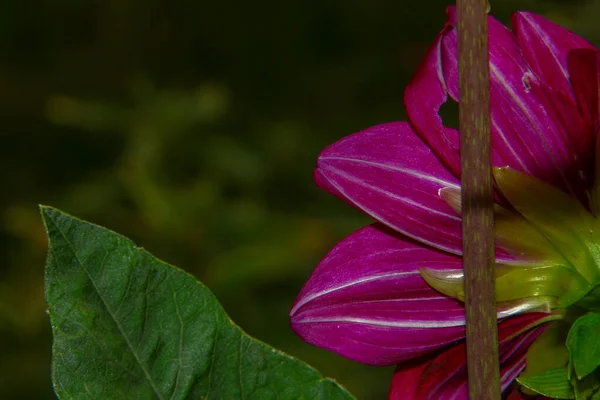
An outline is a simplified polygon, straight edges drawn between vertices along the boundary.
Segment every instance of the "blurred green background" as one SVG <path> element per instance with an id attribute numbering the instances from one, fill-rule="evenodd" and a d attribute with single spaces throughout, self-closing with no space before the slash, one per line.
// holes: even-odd
<path id="1" fill-rule="evenodd" d="M 289 329 L 287 315 L 296 295 L 318 260 L 342 237 L 370 221 L 357 212 L 314 187 L 311 170 L 321 148 L 347 134 L 375 124 L 404 118 L 402 91 L 445 20 L 445 0 L 305 0 L 301 2 L 272 1 L 44 0 L 31 1 L 3 0 L 0 6 L 0 267 L 0 399 L 53 399 L 49 372 L 51 336 L 43 298 L 43 277 L 46 243 L 36 204 L 47 204 L 122 233 L 162 259 L 193 274 L 213 290 L 233 319 L 248 333 L 307 362 L 346 386 L 360 399 L 385 398 L 392 369 L 363 366 L 303 343 Z M 600 1 L 560 1 L 492 0 L 492 13 L 506 22 L 515 9 L 527 9 L 544 14 L 600 44 Z M 449 110 L 450 122 L 457 119 Z"/>

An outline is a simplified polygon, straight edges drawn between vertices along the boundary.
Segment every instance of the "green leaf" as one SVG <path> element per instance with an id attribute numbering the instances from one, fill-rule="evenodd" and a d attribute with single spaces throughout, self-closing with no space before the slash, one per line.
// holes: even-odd
<path id="1" fill-rule="evenodd" d="M 599 388 L 600 390 L 600 381 L 598 371 L 596 371 L 593 373 L 588 375 L 582 379 L 578 379 L 574 374 L 571 374 L 571 382 L 573 389 L 574 387 L 575 400 L 598 400 L 600 397 Z"/>
<path id="2" fill-rule="evenodd" d="M 574 304 L 578 307 L 582 308 L 588 311 L 599 312 L 600 310 L 600 284 L 596 284 L 587 291 L 582 298 L 578 299 Z M 566 306 L 570 306 L 572 304 L 566 304 Z"/>
<path id="3" fill-rule="evenodd" d="M 210 291 L 190 275 L 157 259 L 124 237 L 101 227 L 79 220 L 52 208 L 41 206 L 41 212 L 49 239 L 49 252 L 46 274 L 46 295 L 54 338 L 52 353 L 52 377 L 56 393 L 60 399 L 274 399 L 352 399 L 351 395 L 332 380 L 323 378 L 316 370 L 248 336 L 231 321 Z"/>
<path id="4" fill-rule="evenodd" d="M 559 368 L 550 369 L 530 376 L 517 378 L 518 382 L 525 387 L 535 392 L 548 397 L 559 399 L 575 399 L 573 388 L 569 380 L 567 367 L 561 367 Z"/>
<path id="5" fill-rule="evenodd" d="M 596 313 L 588 313 L 575 321 L 570 330 L 567 339 L 566 344 L 570 354 L 570 358 L 573 368 L 578 379 L 582 379 L 595 370 L 600 364 L 600 344 L 598 341 L 598 332 L 600 332 L 600 314 Z"/>

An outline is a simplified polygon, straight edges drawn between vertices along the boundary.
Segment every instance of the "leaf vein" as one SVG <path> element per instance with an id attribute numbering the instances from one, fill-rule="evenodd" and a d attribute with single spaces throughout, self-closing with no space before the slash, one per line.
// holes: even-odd
<path id="1" fill-rule="evenodd" d="M 109 314 L 125 340 L 126 343 L 134 357 L 140 366 L 147 380 L 155 392 L 156 396 L 161 400 L 165 400 L 164 399 L 151 377 L 149 372 L 140 359 L 132 344 L 123 329 L 120 323 L 116 320 L 115 316 L 108 305 L 105 298 L 103 297 L 90 273 L 81 260 L 72 242 L 68 238 L 65 233 L 54 219 L 55 218 L 48 218 L 54 225 L 67 244 L 73 254 L 74 258 L 79 266 L 84 271 L 97 294 Z M 70 221 L 68 229 L 70 229 L 73 221 Z M 83 232 L 81 236 L 85 236 Z"/>

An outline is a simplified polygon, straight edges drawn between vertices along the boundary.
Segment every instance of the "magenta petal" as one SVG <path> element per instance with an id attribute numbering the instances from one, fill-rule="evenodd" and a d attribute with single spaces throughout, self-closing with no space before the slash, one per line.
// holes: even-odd
<path id="1" fill-rule="evenodd" d="M 569 78 L 574 76 L 568 67 L 568 54 L 575 49 L 595 50 L 594 46 L 580 36 L 538 15 L 528 12 L 518 12 L 513 15 L 512 20 L 513 31 L 520 46 L 525 59 L 533 71 L 543 83 L 550 96 L 555 110 L 560 117 L 570 136 L 571 147 L 580 158 L 588 158 L 587 162 L 591 165 L 591 159 L 590 149 L 593 149 L 593 139 L 595 132 L 587 127 L 578 111 L 577 103 Z"/>
<path id="2" fill-rule="evenodd" d="M 567 125 L 572 128 L 571 122 L 582 126 L 579 114 L 575 113 L 578 121 L 563 121 L 554 109 L 554 104 L 545 82 L 529 67 L 513 34 L 493 17 L 489 17 L 490 94 L 491 98 L 493 164 L 499 166 L 510 166 L 551 183 L 568 192 L 574 193 L 580 198 L 585 198 L 584 189 L 588 183 L 582 181 L 580 176 L 588 172 L 587 166 L 582 165 L 570 141 Z M 406 89 L 405 102 L 410 119 L 417 132 L 435 149 L 437 154 L 447 154 L 451 149 L 440 149 L 444 144 L 432 139 L 441 135 L 441 122 L 438 115 L 439 108 L 446 100 L 445 94 L 441 93 L 442 88 L 455 100 L 459 101 L 458 84 L 457 39 L 455 25 L 455 7 L 448 7 L 449 20 L 427 56 L 416 76 Z M 428 101 L 428 96 L 434 98 L 436 102 Z M 575 134 L 581 133 L 575 128 Z"/>
<path id="3" fill-rule="evenodd" d="M 600 128 L 599 117 L 600 63 L 600 52 L 596 50 L 584 49 L 572 50 L 568 55 L 568 67 L 571 81 L 579 107 L 587 125 L 589 126 L 591 132 L 595 132 Z M 588 141 L 588 145 L 593 153 L 593 147 Z"/>
<path id="4" fill-rule="evenodd" d="M 438 113 L 441 106 L 448 101 L 447 89 L 441 70 L 441 45 L 443 36 L 454 28 L 447 24 L 429 50 L 425 59 L 406 88 L 404 94 L 404 103 L 411 123 L 420 136 L 424 139 L 451 172 L 456 176 L 460 175 L 459 135 L 457 130 L 444 127 L 442 120 Z"/>
<path id="5" fill-rule="evenodd" d="M 525 59 L 533 71 L 553 92 L 557 92 L 563 101 L 559 110 L 567 108 L 574 108 L 576 103 L 570 83 L 567 58 L 570 51 L 577 49 L 596 49 L 587 40 L 572 32 L 538 15 L 528 12 L 518 12 L 512 16 L 512 27 Z"/>
<path id="6" fill-rule="evenodd" d="M 468 400 L 466 353 L 465 343 L 461 342 L 437 354 L 399 365 L 393 377 L 389 395 L 389 400 L 435 400 L 439 399 L 458 400 Z M 517 376 L 526 367 L 525 358 L 527 350 L 532 343 L 544 330 L 546 326 L 539 326 L 532 329 L 527 329 L 546 316 L 545 314 L 529 314 L 508 319 L 499 324 L 499 341 L 501 386 L 503 391 L 507 389 Z"/>
<path id="7" fill-rule="evenodd" d="M 371 225 L 353 233 L 332 249 L 317 267 L 302 290 L 291 312 L 291 327 L 305 341 L 359 362 L 376 365 L 392 364 L 425 354 L 464 337 L 464 308 L 459 301 L 443 296 L 428 286 L 419 273 L 419 267 L 458 269 L 461 265 L 461 258 L 430 249 L 408 240 L 380 225 Z"/>
<path id="8" fill-rule="evenodd" d="M 511 25 L 517 41 L 521 48 L 524 58 L 535 74 L 547 84 L 553 90 L 561 92 L 573 101 L 573 95 L 569 80 L 569 73 L 567 67 L 567 55 L 571 50 L 583 48 L 594 49 L 593 45 L 580 36 L 540 16 L 530 12 L 518 12 L 512 15 Z M 568 103 L 563 106 L 570 106 Z"/>
<path id="9" fill-rule="evenodd" d="M 520 48 L 511 32 L 496 19 L 489 17 L 489 26 L 490 86 L 493 147 L 501 162 L 500 166 L 507 165 L 553 184 L 582 198 L 584 185 L 580 180 L 580 172 L 582 168 L 577 162 L 577 154 L 571 147 L 567 127 L 553 110 L 553 105 L 546 89 L 547 83 L 534 73 L 524 59 Z M 456 64 L 456 29 L 446 35 L 444 50 L 452 55 L 445 64 L 450 64 L 453 68 L 444 68 L 446 80 L 453 83 L 458 81 L 458 75 L 454 68 Z M 447 84 L 451 90 L 453 85 Z"/>
<path id="10" fill-rule="evenodd" d="M 459 181 L 446 170 L 429 148 L 420 139 L 406 122 L 398 122 L 376 126 L 344 138 L 325 149 L 319 157 L 314 179 L 320 187 L 337 196 L 374 218 L 397 231 L 431 246 L 456 254 L 461 253 L 461 219 L 439 195 L 438 191 L 443 187 L 458 187 Z"/>

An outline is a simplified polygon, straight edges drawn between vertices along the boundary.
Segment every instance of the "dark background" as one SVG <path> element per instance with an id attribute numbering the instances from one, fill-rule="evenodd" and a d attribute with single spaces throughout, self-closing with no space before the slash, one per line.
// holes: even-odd
<path id="1" fill-rule="evenodd" d="M 46 241 L 36 205 L 46 204 L 120 232 L 165 261 L 189 271 L 211 288 L 234 320 L 250 334 L 309 363 L 340 382 L 361 399 L 385 398 L 393 367 L 377 368 L 359 365 L 301 342 L 288 327 L 288 313 L 296 294 L 320 258 L 343 236 L 369 222 L 364 216 L 314 187 L 311 174 L 316 157 L 322 147 L 348 134 L 378 123 L 404 119 L 402 91 L 445 20 L 444 7 L 452 1 L 422 0 L 185 1 L 133 0 L 2 0 L 0 12 L 0 399 L 51 399 L 50 364 L 51 336 L 43 298 L 43 275 Z M 504 21 L 517 9 L 535 10 L 600 44 L 600 1 L 560 1 L 492 0 L 492 13 Z M 456 123 L 456 115 L 448 111 L 450 125 Z"/>

